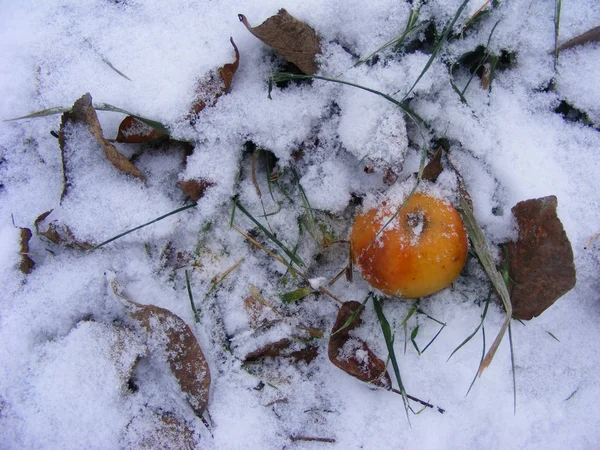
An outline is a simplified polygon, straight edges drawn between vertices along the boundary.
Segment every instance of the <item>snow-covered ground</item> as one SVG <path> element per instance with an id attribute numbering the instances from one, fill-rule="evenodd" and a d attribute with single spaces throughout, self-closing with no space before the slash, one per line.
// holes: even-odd
<path id="1" fill-rule="evenodd" d="M 447 357 L 478 326 L 489 284 L 474 255 L 454 285 L 421 301 L 420 309 L 448 326 L 420 357 L 400 326 L 413 302 L 385 300 L 383 309 L 395 333 L 395 348 L 406 392 L 444 409 L 427 408 L 407 420 L 401 396 L 363 383 L 334 366 L 327 357 L 327 342 L 340 305 L 329 297 L 313 293 L 295 303 L 283 304 L 279 296 L 307 284 L 291 277 L 284 266 L 256 248 L 230 226 L 233 197 L 303 259 L 308 277 L 330 280 L 346 265 L 348 248 L 339 244 L 320 250 L 308 231 L 314 222 L 337 240 L 347 240 L 359 197 L 367 204 L 388 187 L 383 180 L 387 166 L 397 173 L 396 190 L 405 191 L 418 167 L 422 135 L 397 106 L 369 92 L 321 80 L 275 88 L 268 99 L 268 77 L 282 62 L 237 20 L 242 12 L 254 26 L 283 8 L 315 29 L 321 38 L 320 75 L 339 78 L 404 98 L 430 57 L 419 51 L 394 56 L 385 50 L 376 64 L 352 65 L 403 31 L 412 5 L 402 1 L 313 0 L 295 1 L 99 0 L 0 1 L 0 119 L 9 119 L 55 106 L 68 107 L 88 91 L 96 103 L 107 103 L 166 124 L 175 139 L 191 141 L 195 150 L 187 155 L 177 143 L 158 146 L 115 144 L 147 177 L 146 183 L 120 172 L 106 160 L 96 140 L 81 126 L 70 133 L 70 190 L 61 202 L 63 173 L 58 140 L 49 132 L 59 130 L 60 115 L 0 123 L 0 448 L 122 448 L 196 446 L 203 449 L 354 448 L 595 448 L 600 440 L 600 348 L 600 242 L 583 247 L 600 228 L 600 132 L 600 42 L 564 50 L 554 67 L 555 1 L 503 1 L 461 39 L 452 39 L 410 94 L 410 107 L 430 125 L 427 138 L 446 138 L 450 144 L 449 158 L 462 174 L 473 199 L 475 215 L 493 246 L 517 235 L 509 209 L 520 200 L 557 195 L 558 213 L 573 247 L 578 285 L 535 320 L 512 324 L 517 394 L 515 414 L 508 338 L 502 344 L 493 362 L 465 396 L 481 359 L 481 332 L 451 359 Z M 208 410 L 209 430 L 193 413 L 163 358 L 149 354 L 133 368 L 136 358 L 146 352 L 142 330 L 133 326 L 114 284 L 122 287 L 120 294 L 138 303 L 158 305 L 181 317 L 192 329 L 209 363 L 212 379 Z M 189 203 L 177 182 L 193 179 L 211 182 L 199 204 L 91 252 L 54 244 L 35 234 L 34 220 L 44 212 L 54 210 L 44 222 L 65 225 L 76 240 L 96 244 Z M 512 66 L 496 73 L 490 93 L 475 76 L 462 102 L 450 84 L 449 64 L 480 45 L 486 45 L 497 21 L 488 49 L 493 54 L 512 54 Z M 239 48 L 240 61 L 231 92 L 200 113 L 193 125 L 187 118 L 197 80 L 234 59 L 230 36 Z M 300 326 L 322 330 L 323 336 L 310 342 L 319 352 L 309 364 L 279 357 L 242 365 L 247 353 L 284 338 L 303 338 Z M 595 0 L 563 0 L 561 10 L 559 43 L 600 25 L 600 4 Z M 389 354 L 371 301 L 356 333 L 384 362 Z M 435 22 L 439 32 L 460 7 L 460 0 L 439 0 L 422 4 L 418 20 Z M 362 301 L 371 289 L 356 271 L 352 283 L 343 277 L 329 288 L 338 299 Z M 258 293 L 278 311 L 263 310 L 272 326 L 253 328 L 245 299 Z M 418 313 L 408 321 L 408 334 L 419 325 L 418 343 L 423 348 L 441 326 Z M 29 249 L 36 266 L 28 276 L 20 272 L 20 226 L 34 230 Z M 562 100 L 586 113 L 596 128 L 567 120 L 554 111 Z M 485 323 L 488 348 L 503 320 L 503 308 L 492 302 Z M 106 139 L 115 138 L 123 114 L 97 112 Z M 431 190 L 456 202 L 456 180 L 446 172 Z M 454 29 L 458 32 L 485 1 L 470 0 Z M 247 233 L 255 226 L 238 208 L 232 223 Z M 177 422 L 185 443 L 164 432 L 165 424 Z M 280 178 L 267 183 L 265 152 Z M 196 323 L 186 288 L 186 270 L 199 316 Z M 458 68 L 453 79 L 462 90 L 470 74 Z M 300 185 L 317 222 L 298 221 L 307 216 Z M 250 234 L 273 250 L 273 243 L 258 229 Z M 233 266 L 233 271 L 211 290 L 212 285 Z M 131 78 L 121 77 L 107 62 Z M 304 344 L 292 339 L 292 350 Z"/>

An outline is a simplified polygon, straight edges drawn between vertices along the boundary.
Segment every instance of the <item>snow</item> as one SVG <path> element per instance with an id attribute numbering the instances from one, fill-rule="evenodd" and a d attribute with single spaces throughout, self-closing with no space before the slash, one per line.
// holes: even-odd
<path id="1" fill-rule="evenodd" d="M 58 106 L 68 107 L 88 91 L 96 104 L 107 103 L 166 124 L 175 138 L 192 142 L 193 154 L 187 156 L 181 146 L 116 145 L 147 176 L 147 184 L 115 170 L 85 126 L 70 127 L 68 145 L 71 189 L 62 202 L 63 174 L 58 140 L 49 132 L 59 130 L 60 115 L 0 123 L 0 407 L 0 447 L 13 449 L 174 447 L 165 423 L 201 448 L 594 448 L 598 442 L 600 338 L 600 241 L 584 246 L 600 227 L 598 163 L 600 111 L 600 45 L 591 43 L 563 51 L 554 70 L 554 2 L 502 2 L 475 28 L 450 42 L 409 95 L 411 108 L 431 126 L 422 132 L 399 108 L 379 96 L 348 86 L 317 80 L 276 87 L 267 99 L 269 72 L 278 69 L 279 59 L 237 21 L 240 12 L 255 26 L 282 7 L 317 30 L 322 39 L 321 76 L 336 77 L 404 98 L 430 57 L 421 50 L 398 57 L 385 50 L 376 64 L 352 65 L 403 31 L 410 9 L 410 2 L 349 0 L 261 1 L 57 0 L 53 2 L 3 2 L 0 32 L 0 120 Z M 365 385 L 329 363 L 326 344 L 340 305 L 326 295 L 314 293 L 293 304 L 282 304 L 281 295 L 307 285 L 229 226 L 233 197 L 307 265 L 302 269 L 315 287 L 327 288 L 339 299 L 362 301 L 371 289 L 358 273 L 326 286 L 347 264 L 349 227 L 358 210 L 376 206 L 382 198 L 401 197 L 413 188 L 423 140 L 448 139 L 448 158 L 459 171 L 472 197 L 476 217 L 493 246 L 517 235 L 510 209 L 517 201 L 549 195 L 558 196 L 558 213 L 573 247 L 578 285 L 535 320 L 512 324 L 517 387 L 517 412 L 513 411 L 512 376 L 508 340 L 503 341 L 493 362 L 465 397 L 481 358 L 481 333 L 447 361 L 449 355 L 478 325 L 488 291 L 486 275 L 473 257 L 453 286 L 420 301 L 420 309 L 448 326 L 420 357 L 400 326 L 413 302 L 385 301 L 382 306 L 395 334 L 394 346 L 407 392 L 446 410 L 443 415 L 431 408 L 407 420 L 401 396 Z M 169 309 L 192 327 L 211 369 L 210 430 L 194 415 L 164 362 L 146 355 L 140 330 L 133 331 L 122 302 L 111 287 L 117 281 L 128 299 Z M 447 63 L 489 41 L 491 52 L 512 51 L 514 65 L 496 73 L 491 92 L 482 88 L 476 75 L 465 94 L 466 105 L 451 87 Z M 189 203 L 177 183 L 192 179 L 211 182 L 199 204 L 91 252 L 54 244 L 35 234 L 34 220 L 52 209 L 42 226 L 63 225 L 80 242 L 96 244 Z M 186 119 L 197 80 L 234 59 L 230 35 L 240 50 L 240 65 L 230 92 L 201 113 L 193 125 Z M 312 340 L 319 353 L 311 363 L 271 357 L 245 368 L 241 360 L 249 352 L 282 339 L 292 340 L 291 351 L 302 348 L 308 328 L 321 330 L 325 337 Z M 600 24 L 600 4 L 594 0 L 563 0 L 559 39 L 562 43 Z M 360 327 L 351 332 L 385 361 L 388 353 L 372 304 L 367 302 Z M 463 1 L 443 0 L 422 4 L 420 20 L 433 20 L 440 31 Z M 446 170 L 436 184 L 424 183 L 420 187 L 456 205 L 457 178 Z M 233 223 L 263 246 L 287 256 L 237 208 Z M 420 313 L 409 320 L 407 334 L 419 325 L 418 344 L 423 349 L 441 326 Z M 37 265 L 29 276 L 20 273 L 20 226 L 34 230 L 29 253 Z M 256 289 L 270 306 L 258 313 L 262 326 L 252 327 L 244 302 Z M 503 322 L 503 310 L 492 301 L 485 322 L 487 346 Z M 566 120 L 554 111 L 563 100 L 586 114 L 594 126 Z M 106 139 L 114 138 L 123 114 L 97 112 Z M 458 30 L 484 2 L 471 0 L 454 29 Z M 196 324 L 186 288 L 186 270 L 200 318 Z M 453 80 L 462 90 L 471 74 L 457 69 Z M 335 443 L 300 440 L 307 437 L 334 439 Z M 337 242 L 320 249 L 324 235 Z M 128 76 L 131 82 L 114 72 L 105 60 Z M 299 185 L 313 210 L 309 216 Z"/>

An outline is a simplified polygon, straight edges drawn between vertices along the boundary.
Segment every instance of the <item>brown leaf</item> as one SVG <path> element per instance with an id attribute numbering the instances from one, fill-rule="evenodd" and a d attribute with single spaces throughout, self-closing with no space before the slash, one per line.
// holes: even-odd
<path id="1" fill-rule="evenodd" d="M 215 184 L 211 181 L 200 179 L 202 180 L 184 180 L 179 182 L 180 187 L 192 200 L 197 201 L 203 197 L 205 193 L 206 189 L 214 185 Z"/>
<path id="2" fill-rule="evenodd" d="M 20 228 L 20 240 L 21 246 L 20 250 L 21 256 L 21 262 L 19 266 L 19 269 L 22 273 L 27 274 L 31 273 L 36 263 L 28 256 L 29 250 L 29 242 L 32 236 L 32 231 L 28 228 Z"/>
<path id="3" fill-rule="evenodd" d="M 443 148 L 440 146 L 432 159 L 428 163 L 425 167 L 423 171 L 422 178 L 431 182 L 435 182 L 443 170 L 441 159 L 443 152 Z"/>
<path id="4" fill-rule="evenodd" d="M 220 96 L 230 92 L 232 85 L 233 78 L 239 66 L 239 59 L 240 57 L 238 49 L 232 38 L 229 39 L 234 49 L 235 55 L 235 59 L 233 63 L 226 64 L 217 71 L 213 71 L 209 73 L 207 79 L 198 82 L 195 89 L 196 95 L 191 108 L 192 114 L 197 114 L 202 111 L 205 107 L 214 105 Z"/>
<path id="5" fill-rule="evenodd" d="M 332 363 L 350 375 L 368 383 L 389 389 L 391 385 L 391 380 L 386 368 L 385 362 L 376 356 L 363 340 L 349 335 L 350 331 L 358 327 L 362 321 L 360 317 L 362 310 L 346 328 L 342 328 L 350 317 L 363 305 L 357 301 L 348 301 L 342 305 L 332 330 L 328 348 L 328 356 Z"/>
<path id="6" fill-rule="evenodd" d="M 183 420 L 171 413 L 160 412 L 156 413 L 147 408 L 141 414 L 133 418 L 127 426 L 127 433 L 125 437 L 131 442 L 125 447 L 143 450 L 170 449 L 192 450 L 198 447 L 192 431 Z"/>
<path id="7" fill-rule="evenodd" d="M 562 44 L 558 49 L 560 51 L 577 46 L 585 44 L 591 42 L 596 42 L 600 41 L 600 26 L 598 26 Z"/>
<path id="8" fill-rule="evenodd" d="M 65 132 L 65 128 L 73 124 L 82 124 L 86 126 L 90 132 L 96 139 L 103 149 L 107 158 L 113 165 L 117 169 L 127 174 L 135 176 L 145 182 L 145 176 L 123 155 L 109 142 L 104 138 L 100 124 L 98 120 L 96 112 L 92 104 L 92 96 L 88 93 L 77 100 L 70 111 L 63 113 L 59 133 L 59 143 L 61 151 L 63 170 L 64 185 L 61 200 L 66 196 L 70 187 L 68 156 L 66 153 L 67 136 Z"/>
<path id="9" fill-rule="evenodd" d="M 36 218 L 34 224 L 37 235 L 47 238 L 50 242 L 81 250 L 88 250 L 94 246 L 88 242 L 82 241 L 76 238 L 68 226 L 62 225 L 56 221 L 49 223 L 46 230 L 42 231 L 41 226 L 47 217 L 51 214 L 53 209 L 42 214 Z"/>
<path id="10" fill-rule="evenodd" d="M 299 21 L 292 16 L 284 9 L 280 9 L 277 14 L 269 18 L 259 26 L 253 27 L 250 26 L 246 17 L 242 14 L 238 15 L 239 19 L 253 35 L 269 46 L 276 50 L 283 58 L 297 66 L 303 73 L 311 75 L 316 74 L 318 67 L 316 60 L 316 55 L 321 52 L 319 39 L 314 30 L 303 22 Z"/>
<path id="11" fill-rule="evenodd" d="M 286 358 L 290 358 L 296 361 L 304 361 L 308 364 L 314 360 L 318 354 L 318 348 L 313 345 L 307 345 L 298 350 L 290 351 L 293 343 L 292 339 L 284 338 L 278 341 L 267 344 L 249 353 L 245 356 L 244 361 L 248 363 L 256 362 L 265 358 L 275 358 L 279 357 Z"/>
<path id="12" fill-rule="evenodd" d="M 128 300 L 134 307 L 134 311 L 129 315 L 145 329 L 151 340 L 159 345 L 164 345 L 165 356 L 169 363 L 170 368 L 187 400 L 197 416 L 202 417 L 208 403 L 211 378 L 209 368 L 204 355 L 194 335 L 189 327 L 181 318 L 167 310 L 153 305 L 142 305 Z"/>
<path id="13" fill-rule="evenodd" d="M 528 320 L 540 314 L 549 307 L 559 298 L 575 286 L 576 276 L 571 245 L 556 212 L 557 199 L 554 195 L 542 198 L 527 200 L 519 203 L 511 209 L 517 221 L 519 232 L 517 241 L 507 243 L 509 275 L 514 282 L 511 293 L 513 316 L 519 319 Z"/>
<path id="14" fill-rule="evenodd" d="M 121 123 L 118 130 L 116 141 L 120 143 L 144 143 L 156 140 L 164 136 L 164 134 L 132 116 L 127 116 Z"/>

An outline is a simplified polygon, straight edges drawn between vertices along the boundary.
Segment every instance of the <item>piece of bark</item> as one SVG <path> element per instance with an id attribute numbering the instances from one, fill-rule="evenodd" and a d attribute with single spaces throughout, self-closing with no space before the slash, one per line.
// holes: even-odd
<path id="1" fill-rule="evenodd" d="M 262 24 L 255 27 L 251 27 L 246 17 L 242 14 L 238 15 L 239 19 L 252 34 L 264 43 L 274 49 L 286 60 L 294 64 L 304 73 L 310 75 L 314 75 L 318 69 L 318 65 L 316 61 L 316 55 L 321 52 L 319 37 L 311 27 L 295 18 L 284 9 L 280 9 L 277 14 L 265 20 Z"/>
<path id="2" fill-rule="evenodd" d="M 387 389 L 391 388 L 391 379 L 387 371 L 385 362 L 376 356 L 364 341 L 358 338 L 350 336 L 349 332 L 359 326 L 362 321 L 360 317 L 363 308 L 360 302 L 348 301 L 342 305 L 332 330 L 328 348 L 328 355 L 331 362 L 336 366 L 352 376 L 364 381 Z M 346 323 L 359 308 L 361 309 L 349 325 L 342 329 Z"/>
<path id="3" fill-rule="evenodd" d="M 556 213 L 557 199 L 554 195 L 542 198 L 526 200 L 515 205 L 512 210 L 519 228 L 517 242 L 507 242 L 509 274 L 513 281 L 511 296 L 514 318 L 528 320 L 538 316 L 562 296 L 575 286 L 576 276 L 572 248 L 561 222 Z"/>

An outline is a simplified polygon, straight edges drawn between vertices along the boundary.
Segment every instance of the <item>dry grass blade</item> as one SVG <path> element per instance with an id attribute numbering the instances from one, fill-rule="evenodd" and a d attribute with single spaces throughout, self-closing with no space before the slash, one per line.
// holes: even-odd
<path id="1" fill-rule="evenodd" d="M 205 298 L 209 296 L 217 287 L 217 286 L 225 280 L 233 271 L 239 267 L 244 260 L 244 258 L 242 258 L 239 260 L 232 266 L 223 273 L 212 285 L 205 295 Z"/>
<path id="2" fill-rule="evenodd" d="M 600 42 L 600 26 L 598 26 L 566 42 L 559 47 L 558 46 L 558 51 L 560 51 L 577 46 L 592 42 Z"/>
<path id="3" fill-rule="evenodd" d="M 470 238 L 476 253 L 484 269 L 494 288 L 499 295 L 502 301 L 506 311 L 506 318 L 486 356 L 480 365 L 478 372 L 479 376 L 490 365 L 499 346 L 509 326 L 512 314 L 512 307 L 509 294 L 503 278 L 496 266 L 487 246 L 487 240 L 475 218 L 471 209 L 465 199 L 461 197 L 459 211 L 467 229 Z"/>

